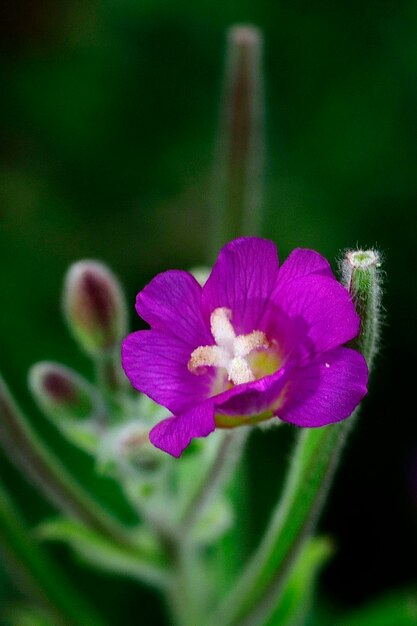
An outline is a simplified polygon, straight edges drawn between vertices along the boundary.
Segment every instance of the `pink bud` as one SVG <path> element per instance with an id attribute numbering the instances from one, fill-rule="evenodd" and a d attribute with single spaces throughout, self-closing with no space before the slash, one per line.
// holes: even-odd
<path id="1" fill-rule="evenodd" d="M 63 298 L 64 310 L 70 329 L 80 344 L 90 355 L 97 356 L 113 350 L 120 342 L 126 332 L 127 327 L 125 302 L 120 285 L 114 274 L 103 264 L 96 261 L 81 261 L 74 264 L 69 268 L 65 281 Z"/>
<path id="2" fill-rule="evenodd" d="M 41 362 L 33 365 L 29 373 L 29 385 L 34 396 L 40 407 L 50 418 L 59 420 L 67 418 L 72 419 L 85 419 L 93 416 L 97 411 L 98 399 L 94 388 L 76 372 L 60 364 L 51 362 Z"/>

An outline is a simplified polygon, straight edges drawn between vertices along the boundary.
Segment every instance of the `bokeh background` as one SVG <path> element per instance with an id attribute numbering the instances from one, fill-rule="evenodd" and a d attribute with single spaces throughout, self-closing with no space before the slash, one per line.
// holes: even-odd
<path id="1" fill-rule="evenodd" d="M 417 579 L 417 423 L 414 397 L 417 347 L 416 327 L 417 83 L 417 1 L 411 0 L 354 2 L 242 0 L 226 2 L 164 0 L 21 0 L 2 5 L 1 28 L 0 180 L 1 184 L 0 224 L 1 370 L 39 431 L 86 485 L 97 490 L 103 502 L 126 514 L 121 496 L 111 481 L 96 477 L 90 460 L 67 445 L 37 412 L 26 390 L 26 371 L 33 362 L 46 358 L 70 364 L 89 376 L 91 367 L 69 338 L 61 315 L 60 296 L 63 275 L 70 262 L 83 258 L 98 258 L 109 264 L 124 282 L 134 327 L 140 327 L 133 308 L 135 293 L 159 270 L 194 266 L 206 260 L 212 165 L 224 60 L 226 28 L 237 21 L 258 24 L 265 36 L 264 64 L 267 102 L 267 159 L 264 234 L 277 242 L 282 259 L 296 246 L 313 247 L 335 262 L 342 250 L 357 245 L 378 247 L 385 258 L 384 330 L 378 365 L 358 428 L 352 437 L 319 529 L 334 538 L 337 553 L 321 577 L 321 604 L 346 611 L 392 590 L 414 585 Z M 65 548 L 54 547 L 54 554 L 116 624 L 164 624 L 163 614 L 152 591 L 84 569 Z M 289 456 L 291 435 L 280 430 L 255 433 L 248 454 L 248 490 L 251 514 L 248 547 L 254 545 L 278 491 L 283 464 Z M 1 455 L 0 473 L 33 524 L 53 512 Z M 0 603 L 18 595 L 0 567 Z"/>

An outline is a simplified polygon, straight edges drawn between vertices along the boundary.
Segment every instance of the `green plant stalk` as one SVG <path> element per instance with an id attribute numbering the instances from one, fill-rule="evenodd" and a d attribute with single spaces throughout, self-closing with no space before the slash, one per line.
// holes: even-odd
<path id="1" fill-rule="evenodd" d="M 128 389 L 128 381 L 121 368 L 119 350 L 114 350 L 107 353 L 94 357 L 94 361 L 96 370 L 96 374 L 97 384 L 103 395 L 108 400 L 110 399 L 116 394 L 121 391 Z"/>
<path id="2" fill-rule="evenodd" d="M 305 541 L 311 534 L 322 508 L 341 455 L 345 441 L 356 420 L 358 410 L 349 419 L 330 426 L 314 429 L 306 429 L 300 432 L 282 497 L 275 507 L 265 534 L 258 548 L 238 581 L 210 622 L 210 626 L 256 626 L 264 624 L 277 602 L 295 561 Z M 373 360 L 378 340 L 380 300 L 380 288 L 376 269 L 375 252 L 372 257 L 365 257 L 359 268 L 351 252 L 346 255 L 346 266 L 343 279 L 361 318 L 360 332 L 355 344 L 362 350 L 369 367 Z"/>
<path id="3" fill-rule="evenodd" d="M 213 621 L 213 624 L 248 626 L 262 623 L 276 603 L 276 598 L 284 586 L 293 564 L 306 538 L 310 536 L 322 507 L 348 433 L 352 427 L 353 415 L 348 421 L 318 429 L 304 430 L 300 432 L 283 495 L 272 514 L 268 528 L 255 554 Z M 257 606 L 262 600 L 262 607 Z"/>
<path id="4" fill-rule="evenodd" d="M 242 430 L 241 434 L 230 431 L 225 433 L 203 477 L 189 501 L 178 524 L 177 532 L 170 537 L 170 542 L 165 545 L 172 571 L 171 583 L 166 590 L 166 600 L 175 626 L 193 626 L 202 621 L 208 598 L 211 592 L 211 585 L 208 580 L 205 569 L 204 554 L 200 547 L 192 541 L 192 531 L 227 478 L 232 475 L 233 469 L 240 457 L 247 434 Z"/>
<path id="5" fill-rule="evenodd" d="M 4 558 L 7 570 L 19 588 L 23 587 L 29 596 L 53 612 L 57 625 L 61 626 L 105 626 L 105 622 L 85 601 L 71 585 L 69 581 L 50 558 L 47 552 L 33 540 L 23 520 L 2 485 L 0 483 L 0 552 Z"/>
<path id="6" fill-rule="evenodd" d="M 199 519 L 220 488 L 224 483 L 228 476 L 230 477 L 242 453 L 247 434 L 246 429 L 242 429 L 238 434 L 236 431 L 230 430 L 225 433 L 214 458 L 203 480 L 188 505 L 181 521 L 181 532 L 186 533 Z"/>
<path id="7" fill-rule="evenodd" d="M 204 612 L 204 603 L 205 581 L 201 580 L 200 573 L 201 563 L 199 554 L 197 554 L 187 537 L 188 536 L 184 536 L 177 541 L 170 554 L 172 571 L 171 583 L 167 590 L 166 596 L 173 622 L 173 626 L 194 626 L 201 623 L 202 615 Z"/>
<path id="8" fill-rule="evenodd" d="M 117 544 L 131 545 L 129 533 L 80 487 L 58 460 L 53 456 L 33 430 L 13 399 L 3 380 L 0 375 L 0 443 L 11 461 L 23 472 L 25 476 L 39 488 L 56 507 L 70 515 L 82 521 L 88 526 L 113 539 Z"/>
<path id="9" fill-rule="evenodd" d="M 294 566 L 281 595 L 280 602 L 276 608 L 265 626 L 306 626 L 308 617 L 311 613 L 318 573 L 333 554 L 334 550 L 332 542 L 326 537 L 319 536 L 308 541 L 302 550 Z"/>

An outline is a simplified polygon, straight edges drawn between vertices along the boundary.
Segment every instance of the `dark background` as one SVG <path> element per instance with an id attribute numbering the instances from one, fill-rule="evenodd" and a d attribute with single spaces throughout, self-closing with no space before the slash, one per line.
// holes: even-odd
<path id="1" fill-rule="evenodd" d="M 26 389 L 26 371 L 33 362 L 46 358 L 71 364 L 89 375 L 89 365 L 67 335 L 60 311 L 60 287 L 68 263 L 81 258 L 99 258 L 111 265 L 126 287 L 134 327 L 139 327 L 133 308 L 135 293 L 158 271 L 204 264 L 207 247 L 210 180 L 222 74 L 226 28 L 236 22 L 252 22 L 264 31 L 267 108 L 267 164 L 264 234 L 277 242 L 282 260 L 296 246 L 312 247 L 334 260 L 348 247 L 371 246 L 382 250 L 386 275 L 384 295 L 385 318 L 379 359 L 358 427 L 350 441 L 331 498 L 321 522 L 321 530 L 335 538 L 337 553 L 323 575 L 321 591 L 328 603 L 346 610 L 396 587 L 410 586 L 417 579 L 417 424 L 414 397 L 417 345 L 415 320 L 416 300 L 417 107 L 417 2 L 410 0 L 368 2 L 244 1 L 216 2 L 183 0 L 19 1 L 1 7 L 1 80 L 3 96 L 0 108 L 1 155 L 0 254 L 1 334 L 0 368 L 39 430 L 71 467 L 76 462 L 80 476 L 124 515 L 120 497 L 112 484 L 94 477 L 90 461 L 61 440 L 36 411 Z M 249 455 L 252 539 L 255 543 L 276 494 L 273 484 L 289 454 L 289 434 L 268 431 L 254 434 Z M 54 550 L 68 570 L 119 623 L 129 623 L 140 605 L 148 625 L 162 623 L 151 591 L 80 568 L 64 548 Z M 52 511 L 0 457 L 1 477 L 24 507 L 32 524 Z M 6 598 L 14 592 L 0 579 Z"/>

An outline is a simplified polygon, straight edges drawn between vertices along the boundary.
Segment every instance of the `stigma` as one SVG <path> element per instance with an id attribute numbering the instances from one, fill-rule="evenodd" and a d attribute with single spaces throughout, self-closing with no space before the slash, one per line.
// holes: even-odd
<path id="1" fill-rule="evenodd" d="M 255 376 L 248 362 L 247 358 L 254 350 L 267 349 L 269 344 L 265 334 L 261 331 L 255 330 L 248 334 L 236 335 L 231 322 L 232 312 L 227 308 L 222 307 L 214 309 L 210 317 L 211 332 L 216 344 L 196 348 L 191 354 L 188 364 L 189 371 L 195 374 L 200 373 L 198 368 L 207 367 L 225 368 L 229 381 L 236 385 L 254 381 Z"/>

